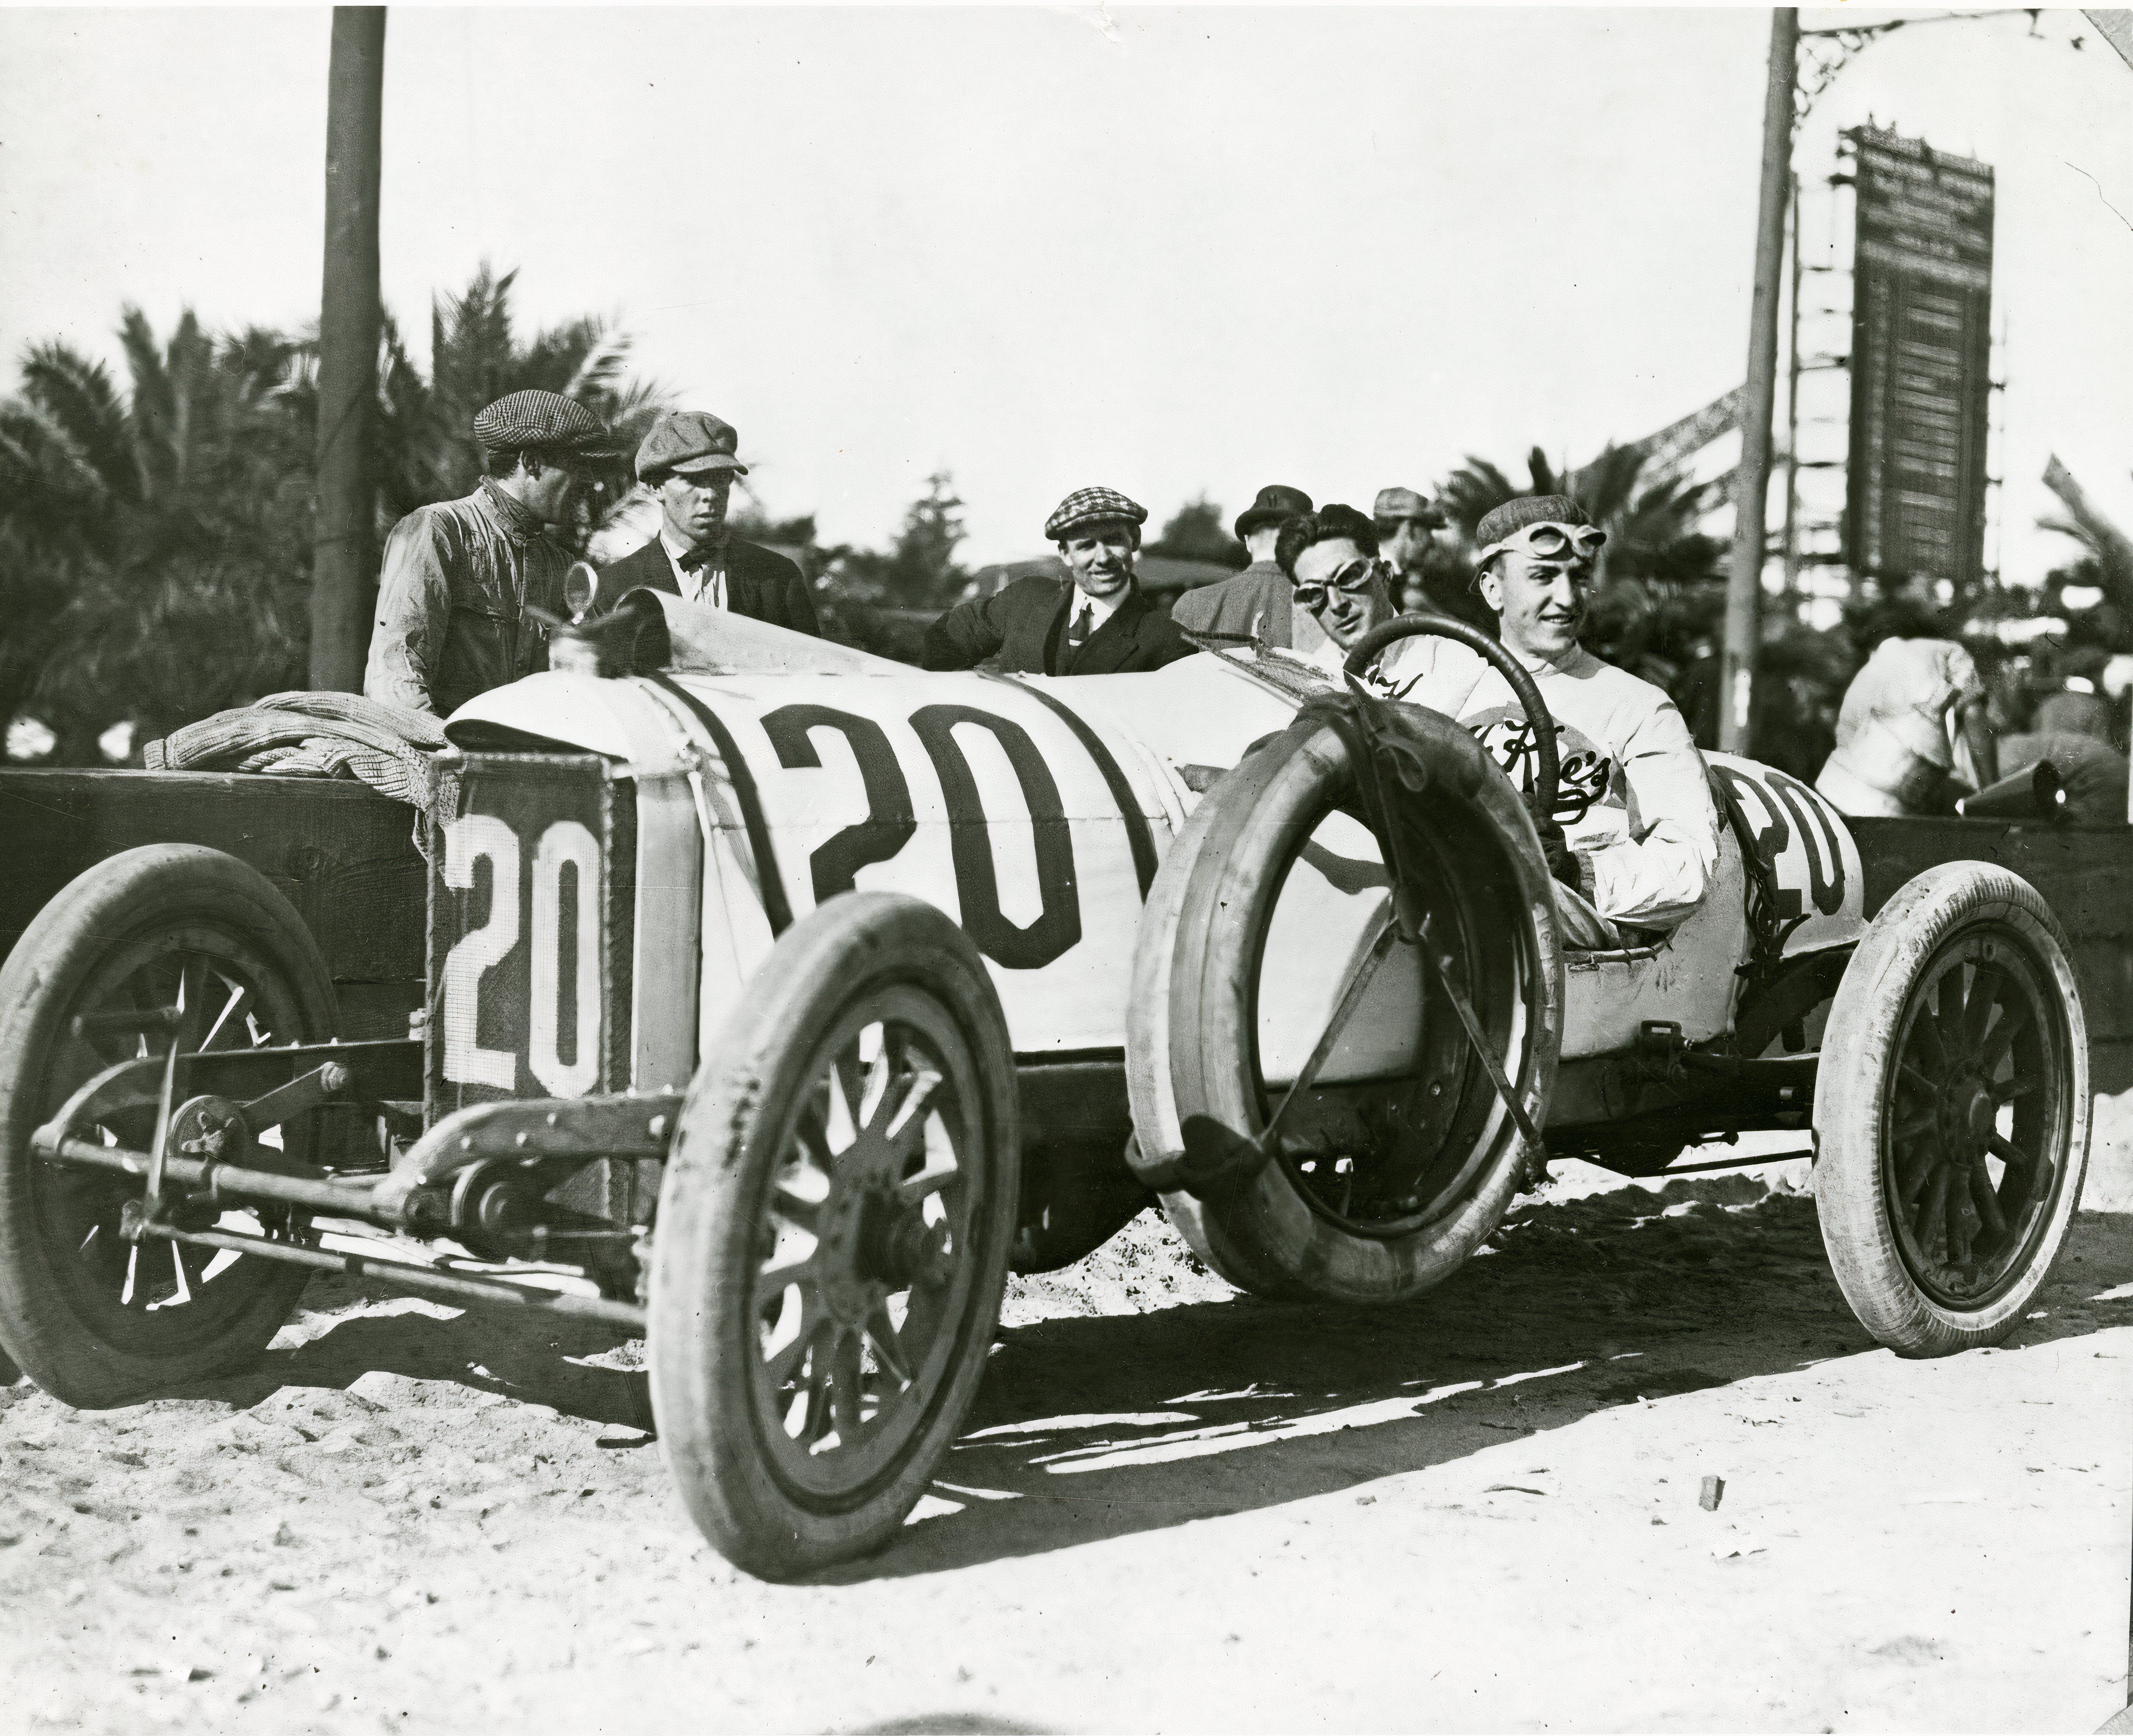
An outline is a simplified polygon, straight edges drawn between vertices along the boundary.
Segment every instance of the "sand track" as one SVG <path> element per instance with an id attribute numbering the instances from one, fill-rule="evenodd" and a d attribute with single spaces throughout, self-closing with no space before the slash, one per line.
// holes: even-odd
<path id="1" fill-rule="evenodd" d="M 990 1376 L 965 1435 L 897 1547 L 808 1586 L 762 1586 L 726 1567 L 688 1528 L 652 1442 L 636 1345 L 318 1283 L 256 1376 L 116 1412 L 73 1414 L 22 1383 L 0 1391 L 0 1655 L 10 1729 L 463 1730 L 489 1719 L 520 1730 L 1687 1728 L 2092 1729 L 2124 1701 L 2133 1218 L 2087 1213 L 2040 1312 L 2004 1350 L 1907 1364 L 1869 1346 L 1830 1277 L 1808 1200 L 1738 1179 L 1528 1205 L 1455 1280 L 1416 1305 L 1363 1312 L 1234 1298 L 1151 1215 L 1082 1267 L 1015 1284 Z M 1703 1474 L 1728 1479 L 1716 1513 L 1697 1503 Z"/>

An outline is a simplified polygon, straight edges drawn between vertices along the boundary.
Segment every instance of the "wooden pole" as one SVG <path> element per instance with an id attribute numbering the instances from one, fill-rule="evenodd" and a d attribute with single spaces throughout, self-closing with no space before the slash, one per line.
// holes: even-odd
<path id="1" fill-rule="evenodd" d="M 1799 389 L 1802 369 L 1799 353 L 1800 305 L 1803 271 L 1798 177 L 1794 174 L 1789 177 L 1790 245 L 1789 337 L 1787 349 L 1787 394 L 1788 437 L 1785 452 L 1785 503 L 1783 535 L 1783 589 L 1785 607 L 1789 615 L 1796 608 L 1800 585 L 1801 564 L 1799 514 Z"/>
<path id="2" fill-rule="evenodd" d="M 334 8 L 329 79 L 324 254 L 317 386 L 317 521 L 311 604 L 310 682 L 314 690 L 361 690 L 377 581 L 373 437 L 380 317 L 378 227 L 382 91 L 386 9 L 383 5 Z"/>
<path id="3" fill-rule="evenodd" d="M 1775 389 L 1778 317 L 1783 267 L 1798 26 L 1796 8 L 1774 9 L 1766 88 L 1761 176 L 1746 380 L 1741 413 L 1741 451 L 1733 491 L 1736 522 L 1726 607 L 1721 675 L 1721 748 L 1727 753 L 1745 753 L 1748 748 L 1754 667 L 1759 641 L 1759 615 Z"/>

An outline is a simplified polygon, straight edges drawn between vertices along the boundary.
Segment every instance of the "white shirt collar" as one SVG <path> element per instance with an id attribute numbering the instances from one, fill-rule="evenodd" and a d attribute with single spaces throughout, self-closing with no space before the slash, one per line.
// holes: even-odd
<path id="1" fill-rule="evenodd" d="M 691 552 L 691 546 L 676 538 L 662 517 L 657 540 L 668 557 L 680 593 L 686 600 L 715 608 L 726 608 L 725 552 L 724 544 L 707 551 L 705 563 L 695 571 L 684 571 L 680 564 L 683 556 Z"/>
<path id="2" fill-rule="evenodd" d="M 1092 635 L 1111 618 L 1130 590 L 1130 585 L 1107 598 L 1094 598 L 1075 584 L 1069 614 L 1069 624 L 1086 608 L 1091 612 L 1091 631 Z"/>
<path id="3" fill-rule="evenodd" d="M 1536 675 L 1548 671 L 1572 674 L 1577 671 L 1582 661 L 1591 656 L 1582 645 L 1574 643 L 1566 652 L 1556 657 L 1529 654 L 1508 647 L 1515 658 L 1529 673 Z"/>

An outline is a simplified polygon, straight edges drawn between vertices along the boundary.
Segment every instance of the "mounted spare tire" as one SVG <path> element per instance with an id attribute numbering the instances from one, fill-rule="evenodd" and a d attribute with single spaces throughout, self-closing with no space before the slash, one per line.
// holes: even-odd
<path id="1" fill-rule="evenodd" d="M 1387 912 L 1389 880 L 1378 839 L 1356 815 L 1355 773 L 1340 733 L 1306 718 L 1258 748 L 1208 791 L 1160 868 L 1139 930 L 1128 1024 L 1128 1073 L 1141 1173 L 1163 1187 L 1164 1208 L 1197 1253 L 1230 1283 L 1260 1295 L 1371 1304 L 1409 1298 L 1447 1277 L 1501 1222 L 1525 1178 L 1526 1145 L 1446 996 L 1434 988 L 1414 947 L 1394 942 L 1313 1084 L 1281 1122 L 1270 1158 L 1235 1184 L 1188 1186 L 1176 1180 L 1192 1147 L 1258 1141 Z M 1433 712 L 1399 708 L 1429 772 L 1429 789 L 1397 798 L 1420 805 L 1412 874 L 1433 946 L 1476 1015 L 1485 1043 L 1532 1123 L 1542 1125 L 1558 1060 L 1563 983 L 1549 877 L 1533 821 L 1506 777 L 1465 730 Z"/>

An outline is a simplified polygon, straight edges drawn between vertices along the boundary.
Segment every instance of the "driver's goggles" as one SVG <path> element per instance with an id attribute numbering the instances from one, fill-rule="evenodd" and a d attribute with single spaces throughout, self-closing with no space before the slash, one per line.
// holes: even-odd
<path id="1" fill-rule="evenodd" d="M 1557 522 L 1542 522 L 1524 527 L 1510 536 L 1483 548 L 1477 555 L 1477 565 L 1484 565 L 1500 551 L 1518 551 L 1545 560 L 1591 560 L 1606 542 L 1608 534 L 1598 527 L 1567 525 Z"/>
<path id="2" fill-rule="evenodd" d="M 1325 605 L 1332 589 L 1352 596 L 1365 594 L 1383 570 L 1382 562 L 1374 560 L 1365 560 L 1354 563 L 1332 575 L 1329 580 L 1319 583 L 1297 581 L 1293 587 L 1294 602 L 1314 612 Z"/>

